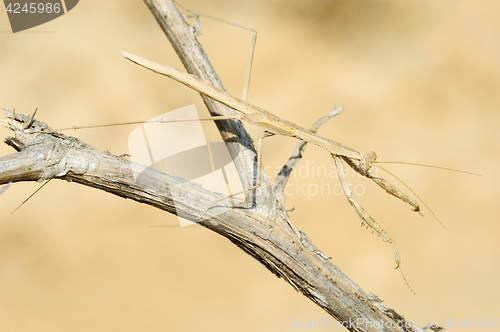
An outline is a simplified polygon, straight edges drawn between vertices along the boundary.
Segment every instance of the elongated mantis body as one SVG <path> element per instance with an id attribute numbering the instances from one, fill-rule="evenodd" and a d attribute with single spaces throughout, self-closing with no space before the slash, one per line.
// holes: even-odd
<path id="1" fill-rule="evenodd" d="M 121 51 L 122 56 L 131 61 L 158 74 L 164 75 L 241 113 L 233 117 L 264 129 L 257 142 L 258 164 L 256 185 L 241 192 L 237 193 L 215 202 L 204 211 L 200 217 L 210 208 L 218 202 L 235 195 L 258 188 L 260 184 L 261 144 L 263 138 L 275 135 L 279 135 L 291 137 L 322 147 L 330 153 L 334 160 L 342 187 L 347 199 L 360 218 L 363 224 L 377 234 L 386 242 L 391 244 L 396 262 L 396 268 L 400 268 L 401 274 L 407 285 L 411 289 L 400 267 L 401 261 L 399 253 L 394 241 L 388 235 L 363 208 L 352 197 L 352 193 L 349 187 L 343 161 L 359 174 L 372 180 L 387 192 L 412 206 L 414 211 L 419 211 L 420 207 L 417 201 L 408 196 L 387 181 L 369 172 L 377 157 L 373 151 L 363 154 L 338 142 L 321 136 L 311 131 L 292 123 L 256 106 L 239 99 L 216 87 L 206 83 L 194 76 L 171 67 L 125 51 Z M 213 120 L 223 120 L 219 117 L 213 117 Z M 224 117 L 225 121 L 229 117 Z"/>

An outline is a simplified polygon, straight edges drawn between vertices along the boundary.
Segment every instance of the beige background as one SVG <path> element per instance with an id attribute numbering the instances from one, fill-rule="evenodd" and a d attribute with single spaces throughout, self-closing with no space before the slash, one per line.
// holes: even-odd
<path id="1" fill-rule="evenodd" d="M 479 177 L 413 166 L 387 165 L 430 205 L 448 229 L 444 230 L 425 208 L 423 218 L 373 184 L 350 176 L 350 181 L 367 189 L 358 200 L 396 241 L 401 252 L 405 274 L 418 295 L 412 296 L 395 268 L 390 247 L 364 228 L 343 196 L 333 195 L 306 196 L 292 191 L 286 205 L 295 208 L 290 217 L 338 267 L 364 289 L 384 299 L 386 304 L 413 321 L 457 322 L 455 330 L 475 330 L 458 326 L 463 319 L 500 319 L 498 185 L 500 98 L 500 4 L 496 1 L 283 1 L 182 1 L 185 7 L 252 27 L 259 32 L 249 97 L 249 101 L 303 126 L 309 126 L 336 104 L 347 108 L 343 114 L 323 126 L 320 133 L 363 152 L 375 149 L 381 160 L 408 161 L 457 168 L 483 174 Z M 13 215 L 9 214 L 40 185 L 17 182 L 0 197 L 0 331 L 292 331 L 290 320 L 310 321 L 331 319 L 327 314 L 226 240 L 200 227 L 179 228 L 176 217 L 137 203 L 72 183 L 53 181 Z M 0 106 L 29 114 L 38 106 L 38 119 L 57 127 L 148 119 L 174 109 L 194 103 L 205 113 L 200 96 L 175 82 L 154 75 L 123 60 L 117 50 L 123 49 L 181 68 L 180 62 L 143 2 L 85 0 L 63 17 L 22 33 L 11 34 L 6 12 L 0 13 Z M 241 95 L 250 36 L 249 32 L 203 18 L 201 40 L 227 89 L 236 95 Z M 77 131 L 74 135 L 95 146 L 118 154 L 127 152 L 128 127 Z M 276 168 L 284 163 L 297 142 L 280 137 L 267 140 L 263 163 Z M 334 165 L 328 154 L 317 148 L 309 148 L 300 166 Z M 319 179 L 311 176 L 292 179 L 302 184 L 339 183 L 337 178 Z M 14 151 L 2 144 L 0 154 L 5 155 Z M 215 140 L 211 124 L 205 126 Z M 249 128 L 254 138 L 260 130 Z M 1 127 L 2 138 L 10 133 Z"/>

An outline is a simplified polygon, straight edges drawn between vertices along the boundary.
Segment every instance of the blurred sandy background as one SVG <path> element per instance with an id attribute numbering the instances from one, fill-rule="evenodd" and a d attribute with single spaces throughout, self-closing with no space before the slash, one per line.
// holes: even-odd
<path id="1" fill-rule="evenodd" d="M 349 181 L 365 186 L 367 192 L 358 199 L 398 244 L 407 278 L 418 295 L 412 296 L 394 266 L 391 247 L 359 225 L 359 221 L 343 195 L 290 195 L 286 205 L 296 207 L 290 217 L 337 266 L 364 289 L 377 295 L 410 321 L 459 320 L 500 318 L 498 184 L 500 104 L 500 3 L 496 1 L 328 1 L 324 0 L 218 1 L 183 0 L 185 7 L 255 28 L 258 35 L 249 101 L 307 128 L 336 104 L 347 111 L 323 126 L 320 133 L 363 152 L 375 149 L 381 160 L 407 161 L 458 168 L 483 174 L 479 177 L 405 165 L 389 167 L 429 204 L 447 227 L 445 231 L 424 208 L 424 219 L 371 183 L 351 177 Z M 331 318 L 322 310 L 225 239 L 201 227 L 179 228 L 177 218 L 145 205 L 75 184 L 54 180 L 13 215 L 9 214 L 40 185 L 18 182 L 0 196 L 0 331 L 290 331 L 290 320 L 311 321 Z M 0 13 L 0 106 L 29 114 L 38 106 L 37 118 L 55 128 L 70 126 L 148 119 L 168 111 L 195 103 L 200 111 L 204 108 L 200 96 L 179 84 L 139 68 L 122 59 L 117 50 L 124 49 L 181 68 L 181 64 L 147 7 L 140 1 L 107 1 L 85 0 L 63 17 L 25 32 L 11 34 L 6 12 Z M 237 96 L 241 94 L 250 39 L 249 32 L 202 18 L 202 42 L 226 88 Z M 82 130 L 72 134 L 94 146 L 119 154 L 127 152 L 127 137 L 132 128 Z M 297 142 L 277 137 L 265 142 L 264 165 L 275 167 L 283 165 Z M 333 167 L 333 161 L 322 149 L 310 147 L 300 165 Z M 320 185 L 321 178 L 298 178 L 299 183 Z M 14 151 L 2 143 L 0 154 L 5 155 Z M 213 125 L 207 124 L 205 128 L 215 140 Z M 255 138 L 260 129 L 249 128 Z M 2 138 L 11 133 L 0 128 Z M 333 186 L 339 180 L 326 179 Z"/>

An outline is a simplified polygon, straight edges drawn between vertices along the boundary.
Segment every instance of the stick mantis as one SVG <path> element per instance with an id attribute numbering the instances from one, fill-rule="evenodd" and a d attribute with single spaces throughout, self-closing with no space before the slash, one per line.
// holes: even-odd
<path id="1" fill-rule="evenodd" d="M 411 206 L 415 212 L 420 212 L 420 207 L 417 201 L 411 198 L 386 180 L 369 172 L 372 167 L 377 161 L 377 155 L 372 151 L 363 154 L 339 142 L 326 138 L 277 116 L 245 101 L 232 96 L 226 92 L 202 81 L 196 77 L 176 69 L 121 50 L 122 55 L 127 59 L 158 74 L 164 75 L 237 111 L 240 114 L 233 116 L 216 116 L 197 120 L 212 120 L 216 121 L 225 120 L 243 120 L 264 130 L 259 136 L 257 143 L 257 180 L 254 186 L 215 201 L 202 212 L 198 220 L 214 205 L 233 196 L 257 189 L 261 184 L 262 140 L 267 137 L 278 135 L 294 137 L 302 141 L 316 145 L 328 151 L 334 160 L 342 188 L 347 199 L 365 226 L 370 229 L 391 245 L 396 263 L 407 286 L 412 290 L 401 268 L 401 259 L 395 242 L 375 221 L 361 205 L 354 200 L 348 182 L 344 166 L 344 162 L 356 172 L 365 177 L 372 180 L 388 193 L 398 198 Z M 125 124 L 143 123 L 148 121 L 129 122 Z M 68 129 L 77 129 L 85 127 L 73 127 Z M 103 127 L 100 125 L 88 127 Z"/>
<path id="2" fill-rule="evenodd" d="M 262 139 L 275 135 L 279 135 L 291 137 L 322 147 L 329 152 L 334 160 L 343 191 L 347 199 L 365 226 L 370 229 L 391 245 L 396 263 L 396 268 L 400 268 L 402 276 L 408 287 L 411 288 L 401 269 L 401 259 L 394 240 L 381 228 L 362 206 L 353 199 L 344 168 L 344 161 L 355 171 L 363 176 L 372 180 L 388 193 L 398 198 L 413 207 L 413 211 L 420 212 L 420 207 L 417 201 L 411 198 L 384 179 L 369 172 L 377 157 L 375 152 L 371 151 L 364 154 L 333 140 L 321 136 L 277 116 L 263 109 L 239 99 L 216 87 L 206 83 L 194 76 L 171 67 L 125 51 L 121 51 L 122 56 L 134 63 L 152 71 L 170 78 L 235 110 L 241 114 L 230 117 L 212 117 L 206 119 L 217 120 L 239 119 L 264 129 L 257 140 L 257 184 L 252 187 L 218 200 L 208 207 L 198 218 L 199 219 L 214 205 L 230 197 L 258 188 L 260 184 L 262 153 Z"/>
<path id="3" fill-rule="evenodd" d="M 396 263 L 396 268 L 400 270 L 401 275 L 409 289 L 414 293 L 401 268 L 401 258 L 397 247 L 394 241 L 378 224 L 360 204 L 353 199 L 344 166 L 344 162 L 357 173 L 373 181 L 388 193 L 410 205 L 414 211 L 420 213 L 420 206 L 418 202 L 407 195 L 386 180 L 370 172 L 371 168 L 378 162 L 376 153 L 372 151 L 363 154 L 339 142 L 326 138 L 277 116 L 259 107 L 231 95 L 225 91 L 207 83 L 192 75 L 174 68 L 122 50 L 121 55 L 130 61 L 156 73 L 166 76 L 196 91 L 237 111 L 239 115 L 229 116 L 217 116 L 195 119 L 187 119 L 140 121 L 106 125 L 86 126 L 76 126 L 59 130 L 75 129 L 154 122 L 203 121 L 241 120 L 264 129 L 257 139 L 257 174 L 256 185 L 222 198 L 215 201 L 204 210 L 196 219 L 200 220 L 208 210 L 218 203 L 234 196 L 257 189 L 261 184 L 262 148 L 262 139 L 276 135 L 293 137 L 304 142 L 316 145 L 328 151 L 334 160 L 342 189 L 348 201 L 365 226 L 370 229 L 391 245 Z M 441 167 L 429 166 L 454 171 L 458 170 Z M 407 188 L 418 197 L 408 186 Z M 463 172 L 471 174 L 475 173 Z"/>

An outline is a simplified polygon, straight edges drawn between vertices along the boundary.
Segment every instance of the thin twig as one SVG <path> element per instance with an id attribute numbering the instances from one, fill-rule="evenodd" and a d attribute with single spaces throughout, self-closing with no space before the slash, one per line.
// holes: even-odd
<path id="1" fill-rule="evenodd" d="M 284 191 L 290 175 L 294 168 L 302 157 L 304 151 L 307 143 L 306 141 L 300 141 L 296 146 L 293 152 L 287 162 L 282 168 L 278 174 L 273 184 L 273 192 L 280 197 L 284 197 Z M 309 130 L 313 132 L 317 132 L 322 124 L 344 111 L 342 107 L 338 108 L 334 106 L 333 110 L 321 118 L 317 121 L 313 125 Z"/>

